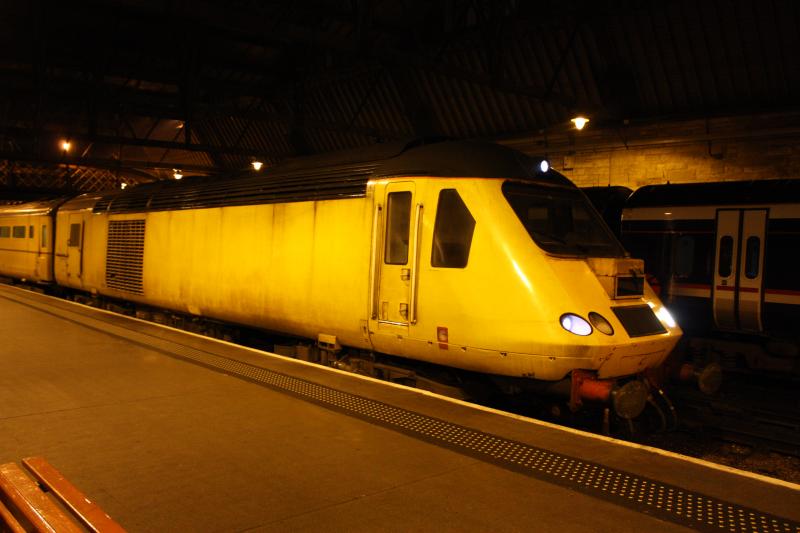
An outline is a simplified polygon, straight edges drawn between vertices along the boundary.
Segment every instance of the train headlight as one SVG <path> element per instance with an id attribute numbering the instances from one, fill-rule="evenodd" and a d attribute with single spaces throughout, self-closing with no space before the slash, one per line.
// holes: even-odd
<path id="1" fill-rule="evenodd" d="M 539 163 L 539 168 L 542 173 L 546 173 L 549 170 L 550 166 L 549 161 L 545 159 L 544 159 Z"/>
<path id="2" fill-rule="evenodd" d="M 614 334 L 614 330 L 612 325 L 601 315 L 595 312 L 590 312 L 588 316 L 590 322 L 593 327 L 602 333 L 610 336 Z"/>
<path id="3" fill-rule="evenodd" d="M 592 333 L 593 330 L 591 325 L 586 320 L 579 316 L 571 313 L 565 313 L 560 318 L 560 323 L 564 329 L 574 334 L 581 336 L 586 336 Z"/>
<path id="4" fill-rule="evenodd" d="M 659 320 L 664 324 L 671 328 L 676 327 L 677 323 L 667 309 L 663 305 L 656 311 L 656 304 L 650 301 L 651 302 L 647 302 L 648 306 L 652 309 Z"/>
<path id="5" fill-rule="evenodd" d="M 671 328 L 676 328 L 676 322 L 672 316 L 667 309 L 667 308 L 662 306 L 656 313 L 656 315 L 660 320 L 664 324 Z"/>

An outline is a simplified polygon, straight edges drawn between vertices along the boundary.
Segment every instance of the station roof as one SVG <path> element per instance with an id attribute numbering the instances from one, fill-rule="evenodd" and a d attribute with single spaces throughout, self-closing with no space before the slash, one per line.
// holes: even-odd
<path id="1" fill-rule="evenodd" d="M 84 2 L 2 2 L 0 16 L 6 23 L 0 37 L 0 177 L 7 187 L 91 190 L 171 178 L 174 172 L 220 176 L 240 172 L 257 159 L 268 167 L 290 158 L 410 138 L 499 139 L 565 128 L 576 113 L 588 113 L 599 126 L 671 117 L 705 117 L 737 113 L 795 109 L 800 95 L 800 70 L 794 51 L 800 49 L 800 4 L 793 0 L 732 0 L 727 2 L 596 0 L 456 0 L 387 2 L 383 0 L 197 0 L 189 2 L 160 2 L 153 0 L 92 0 Z"/>

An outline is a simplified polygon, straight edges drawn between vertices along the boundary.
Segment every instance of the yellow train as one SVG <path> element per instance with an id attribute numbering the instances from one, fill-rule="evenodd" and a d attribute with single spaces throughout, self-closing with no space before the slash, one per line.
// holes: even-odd
<path id="1" fill-rule="evenodd" d="M 259 175 L 229 179 L 198 178 L 150 184 L 107 194 L 85 194 L 65 201 L 11 207 L 0 210 L 0 275 L 53 284 L 71 290 L 311 339 L 328 352 L 343 349 L 339 356 L 380 353 L 481 373 L 516 384 L 563 384 L 574 408 L 587 399 L 610 400 L 623 417 L 634 417 L 644 407 L 647 391 L 639 379 L 629 379 L 661 364 L 682 333 L 643 278 L 642 261 L 630 258 L 579 190 L 544 161 L 491 143 L 453 141 L 429 144 L 390 143 L 366 149 L 290 161 Z"/>

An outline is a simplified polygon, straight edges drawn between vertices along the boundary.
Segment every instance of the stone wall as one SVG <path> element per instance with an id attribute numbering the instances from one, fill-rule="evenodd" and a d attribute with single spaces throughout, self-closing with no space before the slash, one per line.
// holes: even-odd
<path id="1" fill-rule="evenodd" d="M 756 115 L 696 120 L 654 122 L 638 124 L 624 123 L 614 128 L 593 127 L 592 122 L 580 132 L 566 126 L 534 137 L 505 139 L 500 142 L 534 155 L 546 155 L 553 166 L 579 186 L 621 185 L 633 189 L 649 184 L 736 180 L 754 180 L 780 178 L 800 178 L 800 113 L 787 113 L 778 115 Z"/>

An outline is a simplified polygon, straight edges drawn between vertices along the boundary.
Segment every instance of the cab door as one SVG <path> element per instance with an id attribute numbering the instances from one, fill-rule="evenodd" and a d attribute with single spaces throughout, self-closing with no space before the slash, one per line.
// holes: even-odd
<path id="1" fill-rule="evenodd" d="M 739 329 L 756 332 L 762 331 L 762 319 L 764 243 L 766 229 L 767 209 L 722 209 L 717 211 L 717 225 L 713 301 L 714 320 L 719 329 Z"/>
<path id="2" fill-rule="evenodd" d="M 375 207 L 373 250 L 373 288 L 371 318 L 372 325 L 371 330 L 383 339 L 372 337 L 375 349 L 391 352 L 398 339 L 406 338 L 410 326 L 416 322 L 416 294 L 419 239 L 422 205 L 417 203 L 414 182 L 388 183 L 382 191 L 376 189 L 376 196 L 379 200 Z"/>

